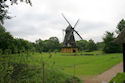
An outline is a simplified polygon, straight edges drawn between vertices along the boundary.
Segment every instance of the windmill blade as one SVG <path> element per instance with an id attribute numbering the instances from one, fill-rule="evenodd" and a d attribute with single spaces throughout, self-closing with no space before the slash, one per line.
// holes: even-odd
<path id="1" fill-rule="evenodd" d="M 73 28 L 75 28 L 79 21 L 79 19 L 78 19 Z"/>
<path id="2" fill-rule="evenodd" d="M 76 30 L 74 30 L 76 33 L 81 39 L 82 41 L 83 39 Z"/>
<path id="3" fill-rule="evenodd" d="M 62 12 L 62 15 L 69 25 L 71 26 L 71 25 Z"/>

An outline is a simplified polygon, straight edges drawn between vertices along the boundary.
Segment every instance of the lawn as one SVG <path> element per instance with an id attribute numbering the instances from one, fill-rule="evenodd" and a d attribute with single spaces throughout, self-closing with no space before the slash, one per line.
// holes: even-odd
<path id="1" fill-rule="evenodd" d="M 10 55 L 9 56 L 9 61 L 11 62 L 18 63 L 22 63 L 30 65 L 35 66 L 41 67 L 42 66 L 42 62 L 45 62 L 45 67 L 51 69 L 58 69 L 64 72 L 68 73 L 72 75 L 83 76 L 88 76 L 97 75 L 107 70 L 116 64 L 120 63 L 122 60 L 122 54 L 118 53 L 112 54 L 103 54 L 102 52 L 98 51 L 96 52 L 83 52 L 75 54 L 71 53 L 40 53 L 42 54 L 38 53 L 33 53 L 35 54 L 29 53 L 28 55 L 24 54 L 18 55 L 20 54 Z M 85 55 L 87 54 L 93 54 L 91 55 Z"/>

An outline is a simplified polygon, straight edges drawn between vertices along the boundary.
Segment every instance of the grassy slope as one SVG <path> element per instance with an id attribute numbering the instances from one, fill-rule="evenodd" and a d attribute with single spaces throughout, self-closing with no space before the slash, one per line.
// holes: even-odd
<path id="1" fill-rule="evenodd" d="M 73 54 L 65 53 L 52 53 L 52 57 L 48 59 L 49 55 L 48 53 L 44 53 L 40 54 L 36 53 L 35 56 L 31 55 L 30 54 L 31 58 L 30 56 L 26 61 L 26 62 L 23 59 L 23 62 L 20 61 L 22 63 L 29 63 L 27 64 L 41 66 L 43 59 L 46 63 L 46 67 L 52 69 L 50 68 L 55 68 L 63 70 L 63 71 L 68 73 L 70 74 L 74 74 L 74 64 L 75 66 L 75 75 L 81 75 L 85 76 L 96 75 L 101 73 L 105 71 L 114 65 L 121 62 L 122 60 L 122 54 L 103 54 L 102 56 L 101 52 L 91 52 L 94 54 L 99 54 L 98 56 L 94 55 L 95 56 L 64 56 L 67 55 L 71 55 Z M 15 56 L 11 57 L 11 59 L 10 60 L 14 62 L 19 62 L 19 58 L 20 57 L 14 57 L 17 56 L 18 55 L 15 55 Z M 77 55 L 81 55 L 81 53 L 78 53 Z M 82 54 L 86 54 L 84 53 L 82 53 Z"/>

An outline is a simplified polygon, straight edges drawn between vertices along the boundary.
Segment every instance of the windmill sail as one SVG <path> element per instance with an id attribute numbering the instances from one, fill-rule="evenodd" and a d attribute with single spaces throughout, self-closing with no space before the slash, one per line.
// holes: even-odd
<path id="1" fill-rule="evenodd" d="M 75 28 L 79 21 L 79 19 L 78 19 L 73 28 Z"/>
<path id="2" fill-rule="evenodd" d="M 81 39 L 82 41 L 83 39 L 76 30 L 74 30 L 76 33 Z"/>
<path id="3" fill-rule="evenodd" d="M 74 38 L 74 33 L 75 31 L 77 35 L 83 40 L 81 36 L 79 35 L 77 31 L 74 30 L 77 25 L 79 21 L 79 18 L 77 21 L 74 26 L 73 28 L 72 25 L 70 23 L 62 13 L 63 18 L 66 20 L 69 25 L 66 29 L 65 31 L 65 35 L 63 43 L 63 47 L 76 47 L 75 36 Z"/>
<path id="4" fill-rule="evenodd" d="M 71 26 L 70 22 L 67 20 L 63 13 L 62 14 L 63 18 L 67 21 L 67 23 Z"/>

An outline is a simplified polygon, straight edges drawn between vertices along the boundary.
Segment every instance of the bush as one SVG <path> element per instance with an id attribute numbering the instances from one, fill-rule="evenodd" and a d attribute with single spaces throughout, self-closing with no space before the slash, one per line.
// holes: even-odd
<path id="1" fill-rule="evenodd" d="M 2 49 L 0 49 L 0 56 L 3 52 Z"/>
<path id="2" fill-rule="evenodd" d="M 11 76 L 13 72 L 13 66 L 8 64 L 7 62 L 0 62 L 0 83 L 12 83 L 10 82 L 11 80 Z"/>
<path id="3" fill-rule="evenodd" d="M 25 64 L 9 63 L 9 64 L 7 63 L 5 64 L 0 64 L 1 65 L 3 66 L 0 66 L 0 74 L 3 74 L 1 75 L 0 76 L 0 83 L 42 83 L 42 68 L 40 67 L 32 66 Z M 79 78 L 75 77 L 73 77 L 73 76 L 62 72 L 56 69 L 52 69 L 51 67 L 51 69 L 45 68 L 45 82 L 48 83 L 73 83 L 73 81 L 74 79 L 77 83 L 81 83 L 81 80 Z"/>
<path id="4" fill-rule="evenodd" d="M 115 83 L 123 83 L 125 80 L 125 73 L 119 73 L 114 77 L 113 78 L 109 83 L 114 83 L 115 80 Z"/>
<path id="5" fill-rule="evenodd" d="M 4 54 L 8 54 L 7 55 L 12 53 L 12 50 L 10 49 L 5 49 Z"/>

